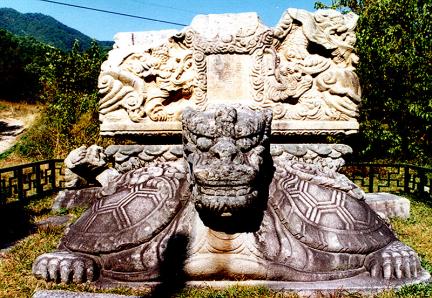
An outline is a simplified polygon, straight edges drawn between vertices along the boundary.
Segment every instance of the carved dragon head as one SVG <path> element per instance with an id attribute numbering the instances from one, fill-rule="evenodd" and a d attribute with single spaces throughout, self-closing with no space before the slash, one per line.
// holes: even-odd
<path id="1" fill-rule="evenodd" d="M 263 162 L 269 151 L 268 144 L 272 114 L 271 110 L 254 111 L 244 106 L 229 106 L 221 105 L 210 108 L 203 112 L 186 109 L 183 114 L 183 140 L 185 157 L 189 165 L 190 174 L 193 187 L 192 193 L 196 209 L 202 214 L 209 214 L 215 218 L 223 218 L 232 217 L 254 208 L 260 204 L 259 187 Z"/>

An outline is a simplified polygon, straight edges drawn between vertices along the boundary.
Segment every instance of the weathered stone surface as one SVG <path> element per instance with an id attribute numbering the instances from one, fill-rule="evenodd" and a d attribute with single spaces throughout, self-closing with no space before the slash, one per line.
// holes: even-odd
<path id="1" fill-rule="evenodd" d="M 107 163 L 106 162 L 103 148 L 97 145 L 92 145 L 88 147 L 84 146 L 84 145 L 70 152 L 64 161 L 66 168 L 65 183 L 67 188 L 82 187 L 89 183 L 96 183 L 96 177 L 102 173 L 106 168 Z"/>
<path id="2" fill-rule="evenodd" d="M 367 193 L 365 196 L 365 200 L 368 205 L 378 214 L 384 219 L 388 219 L 397 217 L 405 219 L 408 219 L 410 215 L 410 201 L 406 198 L 392 194 L 388 193 Z"/>
<path id="3" fill-rule="evenodd" d="M 325 295 L 333 296 L 341 293 L 348 294 L 348 293 L 369 295 L 390 289 L 399 289 L 406 284 L 404 280 L 379 280 L 369 277 L 366 273 L 362 275 L 341 280 L 306 282 L 291 282 L 281 281 L 253 280 L 231 281 L 227 280 L 221 281 L 187 281 L 184 287 L 223 289 L 229 287 L 265 287 L 283 294 L 285 292 L 296 292 L 300 297 L 315 298 L 319 298 Z M 33 298 L 116 298 L 120 298 L 127 297 L 136 298 L 136 296 L 127 296 L 108 294 L 80 293 L 64 291 L 50 290 L 52 291 L 37 291 Z M 156 287 L 160 286 L 164 287 L 164 285 L 158 282 L 146 282 L 132 283 L 114 282 L 104 284 L 104 288 L 115 287 L 125 287 L 154 289 Z M 416 283 L 429 282 L 429 274 L 423 270 L 419 276 Z"/>
<path id="4" fill-rule="evenodd" d="M 100 187 L 92 187 L 88 188 L 74 190 L 64 190 L 59 192 L 54 201 L 52 208 L 52 210 L 58 212 L 62 209 L 70 209 L 78 207 L 89 207 L 91 204 L 99 199 L 101 195 L 100 193 L 101 189 Z"/>
<path id="5" fill-rule="evenodd" d="M 170 162 L 178 160 L 183 157 L 183 150 L 181 145 L 110 145 L 105 149 L 95 144 L 88 147 L 82 146 L 70 152 L 65 161 L 65 184 L 67 188 L 72 189 L 88 186 L 88 185 L 105 186 L 121 173 L 125 173 L 133 169 L 138 169 L 144 166 L 149 166 L 158 164 L 162 162 Z M 114 168 L 109 167 L 108 164 L 113 164 Z"/>
<path id="6" fill-rule="evenodd" d="M 258 193 L 259 189 L 264 190 L 259 184 L 268 180 L 268 167 L 264 166 L 264 161 L 269 162 L 268 138 L 272 117 L 271 110 L 265 110 L 261 112 L 256 112 L 241 106 L 236 107 L 223 105 L 208 109 L 205 113 L 187 110 L 183 114 L 183 125 L 184 131 L 183 135 L 185 156 L 193 182 L 193 197 L 196 209 L 202 213 L 204 220 L 209 220 L 208 225 L 216 225 L 225 220 L 236 220 L 237 216 L 246 216 L 252 217 L 251 213 L 256 209 L 261 209 L 266 200 Z M 253 224 L 249 222 L 249 229 Z"/>
<path id="7" fill-rule="evenodd" d="M 361 97 L 359 82 L 354 67 L 358 59 L 354 53 L 356 14 L 343 14 L 330 10 L 323 10 L 312 13 L 297 9 L 288 9 L 273 29 L 262 24 L 255 13 L 212 15 L 201 15 L 194 18 L 190 26 L 179 32 L 174 31 L 123 33 L 117 35 L 116 43 L 107 60 L 103 65 L 99 81 L 100 92 L 103 96 L 100 102 L 101 133 L 105 135 L 128 134 L 149 134 L 168 135 L 181 133 L 180 115 L 183 109 L 189 106 L 202 109 L 211 104 L 226 103 L 238 103 L 254 108 L 272 108 L 273 114 L 272 134 L 321 134 L 352 133 L 358 131 L 358 107 Z"/>
<path id="8" fill-rule="evenodd" d="M 399 241 L 386 223 L 366 202 L 364 192 L 338 171 L 344 163 L 343 156 L 352 152 L 350 146 L 330 144 L 269 144 L 271 135 L 323 135 L 356 132 L 361 91 L 354 67 L 358 60 L 353 50 L 357 16 L 328 10 L 312 13 L 296 9 L 288 9 L 274 28 L 265 27 L 255 13 L 197 16 L 185 30 L 119 34 L 99 77 L 101 133 L 105 135 L 130 134 L 167 136 L 182 133 L 183 145 L 141 145 L 150 139 L 131 138 L 141 144 L 109 146 L 105 149 L 95 145 L 75 149 L 65 160 L 70 179 L 68 186 L 93 185 L 97 187 L 60 192 L 54 208 L 89 207 L 68 230 L 56 251 L 40 255 L 33 264 L 33 272 L 38 278 L 58 282 L 86 282 L 152 285 L 174 279 L 191 284 L 198 280 L 214 280 L 214 284 L 231 280 L 259 280 L 269 285 L 311 289 L 319 282 L 324 289 L 340 286 L 380 289 L 427 280 L 430 274 L 421 268 L 418 256 L 412 249 Z M 168 138 L 150 138 L 161 143 Z"/>
<path id="9" fill-rule="evenodd" d="M 112 168 L 109 168 L 105 170 L 97 176 L 95 177 L 96 181 L 98 181 L 101 186 L 108 186 L 109 182 L 110 182 L 115 179 L 115 177 L 119 176 L 120 174 L 117 170 Z"/>
<path id="10" fill-rule="evenodd" d="M 105 152 L 107 159 L 113 162 L 115 169 L 121 173 L 124 173 L 133 169 L 137 169 L 146 166 L 156 165 L 165 162 L 173 162 L 183 158 L 183 149 L 181 145 L 110 145 L 105 150 Z"/>
<path id="11" fill-rule="evenodd" d="M 312 164 L 318 167 L 323 171 L 338 171 L 345 163 L 343 156 L 353 153 L 351 147 L 341 144 L 271 144 L 270 151 L 271 149 L 271 154 L 274 158 L 283 155 L 285 159 L 296 161 L 307 164 Z"/>
<path id="12" fill-rule="evenodd" d="M 184 133 L 183 137 L 185 158 L 134 169 L 118 176 L 104 187 L 97 188 L 90 201 L 91 207 L 73 224 L 61 242 L 58 251 L 41 255 L 34 262 L 33 271 L 36 276 L 48 280 L 68 282 L 82 282 L 94 280 L 108 280 L 122 282 L 160 281 L 173 276 L 186 280 L 232 280 L 245 279 L 275 281 L 310 282 L 355 278 L 357 282 L 396 285 L 428 279 L 429 275 L 421 267 L 417 254 L 409 247 L 399 241 L 384 221 L 365 202 L 363 192 L 343 175 L 337 173 L 338 163 L 331 167 L 307 160 L 309 156 L 336 160 L 350 151 L 349 147 L 307 145 L 274 147 L 271 158 L 269 143 L 271 113 L 267 110 L 254 111 L 247 107 L 238 105 L 219 105 L 203 111 L 187 110 L 183 113 Z M 154 151 L 160 156 L 160 147 L 153 147 Z M 141 151 L 132 146 L 131 151 Z"/>
<path id="13" fill-rule="evenodd" d="M 43 220 L 38 221 L 34 224 L 40 229 L 47 229 L 51 227 L 61 227 L 66 225 L 71 218 L 71 216 L 69 215 L 61 215 L 57 216 L 52 216 L 47 218 Z"/>
<path id="14" fill-rule="evenodd" d="M 58 282 L 69 283 L 69 282 L 80 283 L 94 280 L 96 272 L 97 266 L 90 256 L 88 257 L 83 255 L 79 255 L 65 251 L 60 251 L 62 252 L 48 253 L 39 256 L 34 262 L 32 270 L 33 274 L 37 277 Z"/>

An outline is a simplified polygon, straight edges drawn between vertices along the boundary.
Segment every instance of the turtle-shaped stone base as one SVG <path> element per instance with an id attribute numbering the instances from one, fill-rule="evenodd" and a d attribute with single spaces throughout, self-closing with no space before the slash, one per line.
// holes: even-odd
<path id="1" fill-rule="evenodd" d="M 328 280 L 353 277 L 369 272 L 370 276 L 379 279 L 398 279 L 415 280 L 421 269 L 417 255 L 412 249 L 397 240 L 385 223 L 357 196 L 355 186 L 347 182 L 339 174 L 334 178 L 322 176 L 314 180 L 311 173 L 301 169 L 301 165 L 275 159 L 276 172 L 270 187 L 270 194 L 260 227 L 257 231 L 231 234 L 213 230 L 204 225 L 191 200 L 186 174 L 172 167 L 152 167 L 132 171 L 119 178 L 109 189 L 100 189 L 101 193 L 108 192 L 98 201 L 93 204 L 70 229 L 63 239 L 59 251 L 38 256 L 32 269 L 36 276 L 47 280 L 78 283 L 97 279 L 101 277 L 121 281 L 157 281 L 168 250 L 175 250 L 183 258 L 180 262 L 184 273 L 190 280 L 239 279 L 299 281 Z M 178 235 L 183 235 L 182 247 L 169 247 Z"/>
<path id="2" fill-rule="evenodd" d="M 254 111 L 241 106 L 220 106 L 202 112 L 188 111 L 183 114 L 184 159 L 156 164 L 127 172 L 92 194 L 92 205 L 70 228 L 62 240 L 58 252 L 41 255 L 34 261 L 33 271 L 36 276 L 49 280 L 68 282 L 83 282 L 101 278 L 127 282 L 160 281 L 167 272 L 178 272 L 178 276 L 191 280 L 270 280 L 304 282 L 342 279 L 366 275 L 377 280 L 404 279 L 407 283 L 414 282 L 422 270 L 416 253 L 398 240 L 388 226 L 364 201 L 363 192 L 344 176 L 323 166 L 297 161 L 288 157 L 286 152 L 270 155 L 269 142 L 271 115 L 270 111 Z"/>

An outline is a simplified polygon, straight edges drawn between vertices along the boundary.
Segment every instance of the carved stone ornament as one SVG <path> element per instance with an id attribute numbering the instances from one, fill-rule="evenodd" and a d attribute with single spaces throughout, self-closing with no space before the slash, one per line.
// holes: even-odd
<path id="1" fill-rule="evenodd" d="M 56 251 L 40 255 L 33 264 L 33 272 L 37 277 L 58 282 L 81 282 L 98 280 L 103 283 L 116 283 L 151 282 L 164 280 L 168 270 L 187 280 L 256 280 L 291 282 L 303 287 L 308 284 L 324 281 L 328 284 L 342 279 L 345 287 L 387 288 L 426 280 L 431 277 L 420 265 L 418 255 L 409 247 L 398 240 L 386 223 L 365 202 L 363 192 L 343 175 L 337 172 L 340 157 L 351 150 L 343 145 L 269 145 L 269 140 L 272 115 L 269 109 L 256 110 L 240 105 L 216 105 L 203 111 L 188 109 L 183 112 L 183 139 L 184 157 L 156 162 L 130 170 L 113 178 L 107 185 L 87 191 L 71 192 L 77 202 L 88 197 L 89 208 L 68 230 Z M 118 147 L 104 152 L 127 152 L 125 148 Z M 167 150 L 159 150 L 158 156 L 169 155 Z M 331 161 L 322 164 L 329 157 Z"/>
<path id="2" fill-rule="evenodd" d="M 272 134 L 349 134 L 358 131 L 358 108 L 361 98 L 360 84 L 354 68 L 358 58 L 354 53 L 356 17 L 353 13 L 344 14 L 331 10 L 320 10 L 314 13 L 296 9 L 288 9 L 274 28 L 264 26 L 255 13 L 196 16 L 190 25 L 179 32 L 172 30 L 153 32 L 121 33 L 116 36 L 116 43 L 107 60 L 103 64 L 99 79 L 101 135 L 148 134 L 170 135 L 181 133 L 180 115 L 187 106 L 203 111 L 208 105 L 222 103 L 239 103 L 254 109 L 271 108 L 273 112 Z"/>
<path id="3" fill-rule="evenodd" d="M 183 114 L 183 137 L 185 158 L 189 166 L 190 175 L 193 185 L 192 189 L 195 206 L 209 226 L 228 225 L 227 229 L 232 229 L 233 220 L 240 222 L 242 217 L 250 218 L 256 209 L 261 209 L 265 202 L 266 193 L 260 194 L 265 188 L 259 187 L 269 174 L 269 170 L 264 164 L 264 159 L 269 160 L 269 146 L 268 137 L 269 135 L 272 115 L 271 110 L 267 110 L 255 112 L 248 108 L 231 106 L 221 106 L 212 108 L 204 112 L 185 110 Z M 253 227 L 252 220 L 248 220 L 248 226 Z M 228 223 L 224 222 L 228 219 Z"/>

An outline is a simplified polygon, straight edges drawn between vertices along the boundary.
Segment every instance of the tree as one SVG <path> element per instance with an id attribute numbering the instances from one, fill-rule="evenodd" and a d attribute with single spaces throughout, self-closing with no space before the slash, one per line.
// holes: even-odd
<path id="1" fill-rule="evenodd" d="M 0 97 L 12 100 L 35 100 L 40 90 L 41 86 L 39 82 L 39 71 L 43 60 L 46 53 L 53 49 L 41 43 L 30 37 L 21 37 L 15 36 L 7 31 L 0 29 L 0 49 L 1 53 L 0 60 L 0 75 L 2 79 L 0 81 Z"/>
<path id="2" fill-rule="evenodd" d="M 85 51 L 81 51 L 79 43 L 75 42 L 73 49 L 69 52 L 54 51 L 45 57 L 47 63 L 40 70 L 40 81 L 43 87 L 40 99 L 47 104 L 45 110 L 38 122 L 32 127 L 18 148 L 19 152 L 25 156 L 36 159 L 43 159 L 57 157 L 63 157 L 73 149 L 84 144 L 91 144 L 98 141 L 99 135 L 98 106 L 97 80 L 101 64 L 104 59 L 104 54 L 96 42 L 93 42 L 91 47 Z"/>
<path id="3" fill-rule="evenodd" d="M 358 13 L 359 17 L 357 32 L 357 48 L 360 60 L 357 70 L 363 89 L 363 100 L 360 119 L 361 125 L 360 135 L 349 140 L 358 153 L 357 158 L 365 160 L 382 159 L 387 159 L 431 164 L 432 140 L 432 23 L 430 16 L 432 12 L 432 2 L 415 0 L 361 0 L 357 1 L 347 0 L 334 0 L 328 7 L 320 2 L 316 4 L 317 8 L 331 7 L 346 11 L 350 9 Z"/>
<path id="4" fill-rule="evenodd" d="M 351 11 L 355 13 L 359 13 L 361 3 L 359 1 L 355 0 L 332 0 L 332 1 L 331 5 L 327 5 L 320 1 L 315 2 L 314 7 L 316 9 L 333 9 L 340 10 L 344 13 Z"/>

